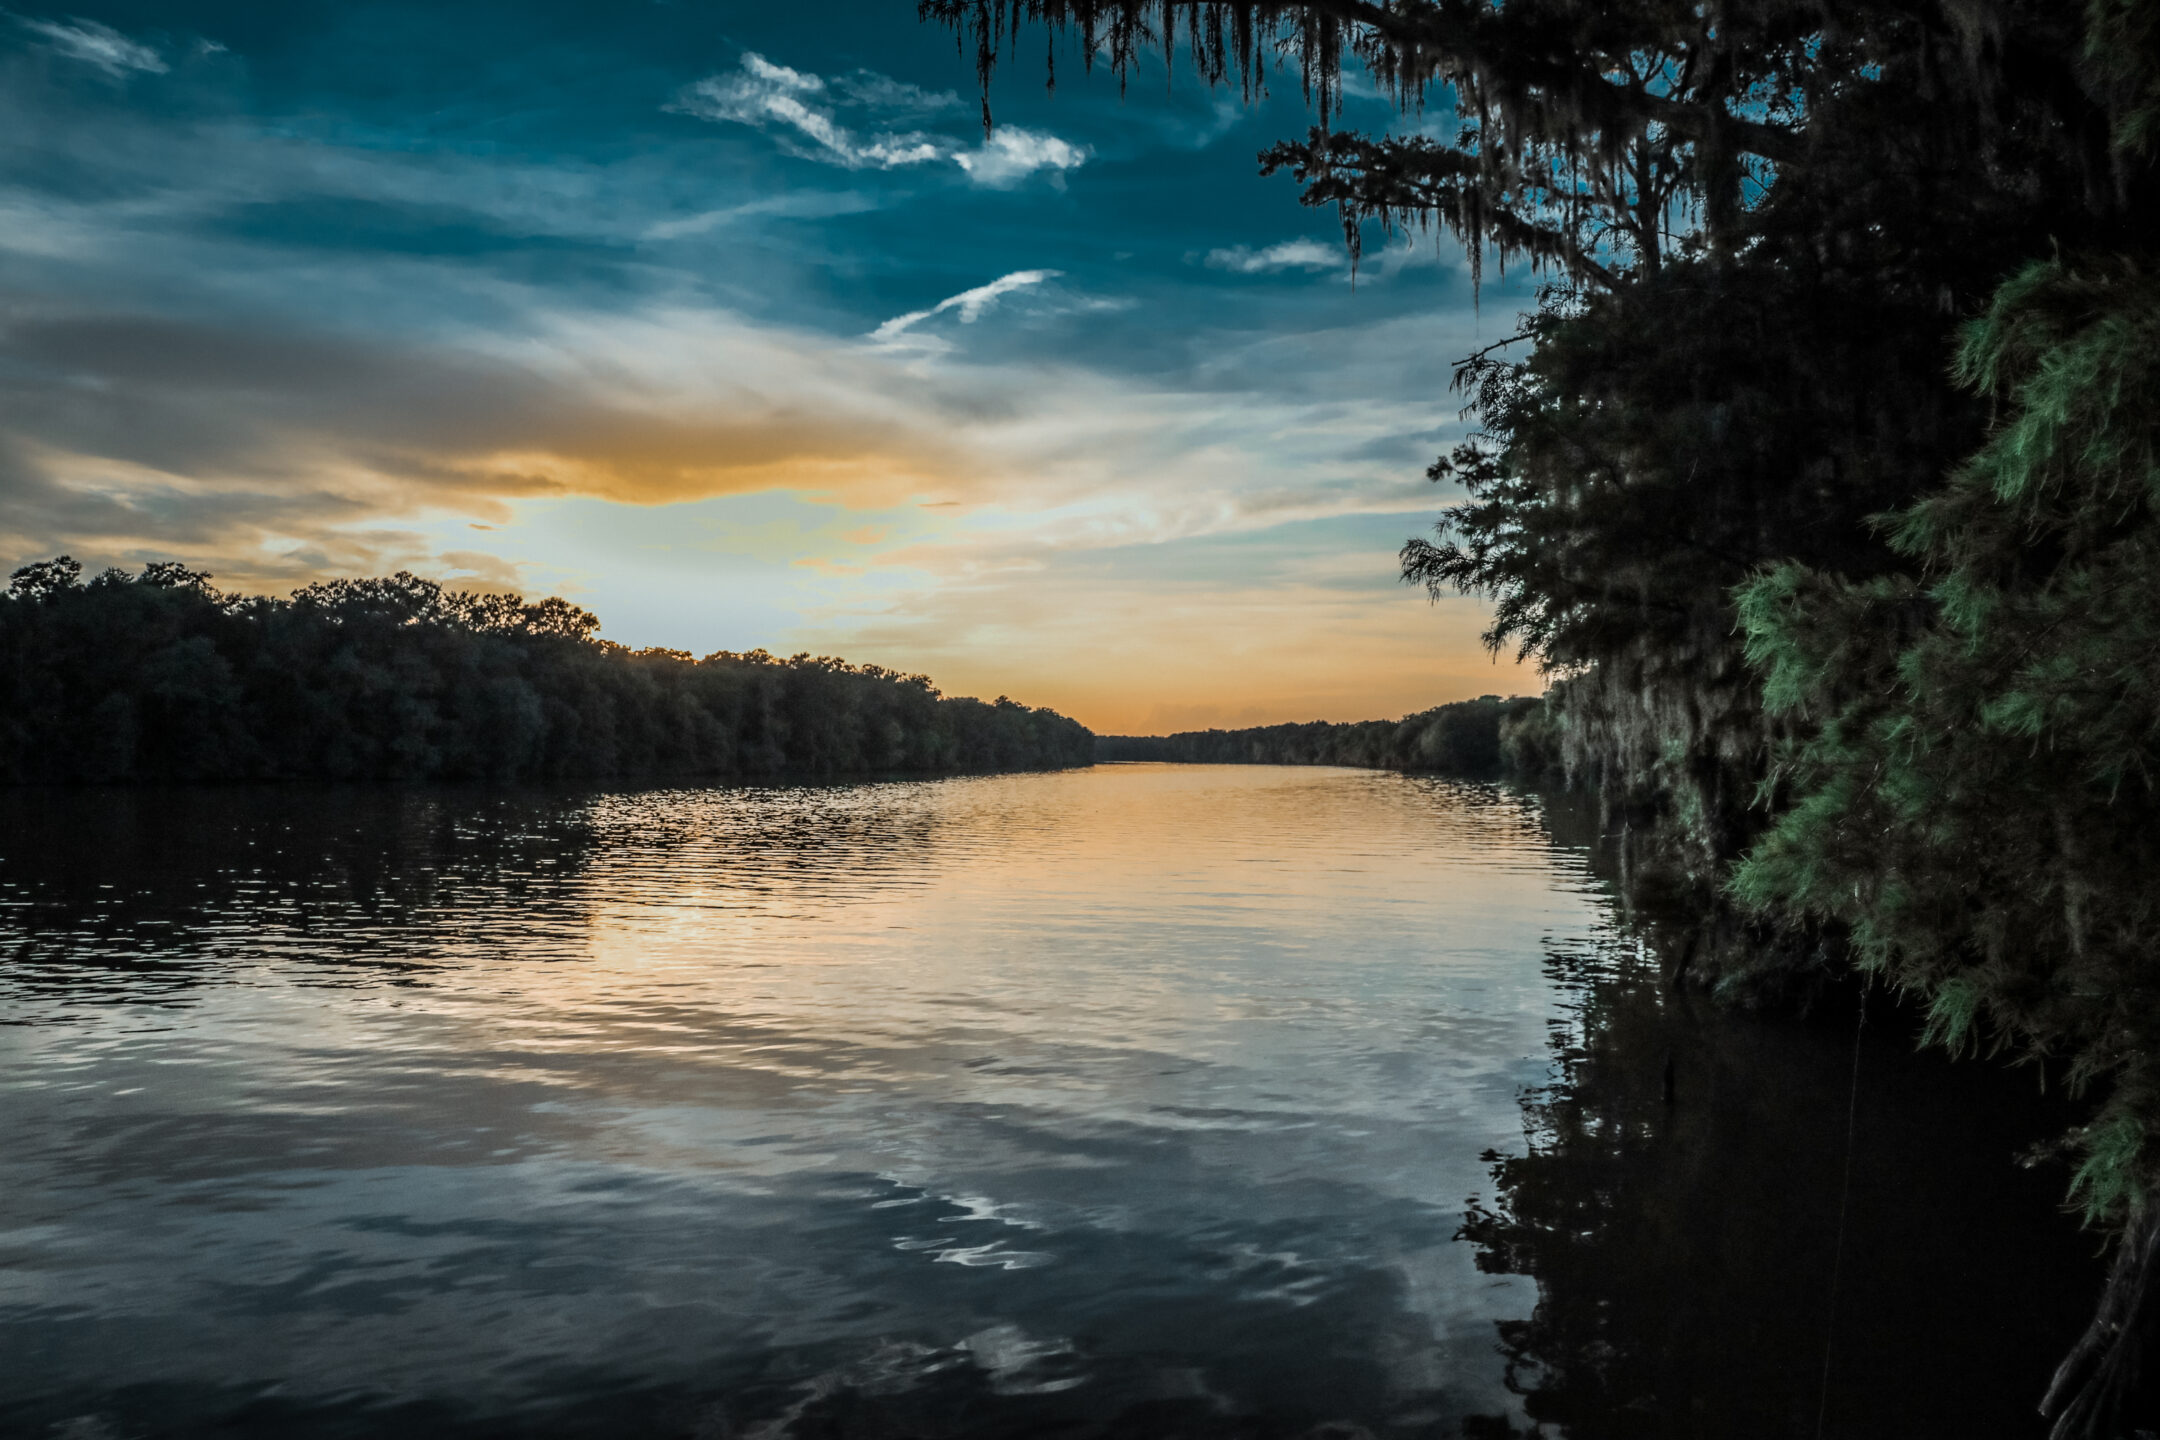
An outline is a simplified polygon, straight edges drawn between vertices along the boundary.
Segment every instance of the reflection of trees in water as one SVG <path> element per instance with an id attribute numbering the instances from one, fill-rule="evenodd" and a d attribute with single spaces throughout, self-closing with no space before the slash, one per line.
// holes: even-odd
<path id="1" fill-rule="evenodd" d="M 853 885 L 868 876 L 918 878 L 938 868 L 958 841 L 946 812 L 969 787 L 1000 782 L 961 779 L 778 787 L 741 787 L 613 793 L 595 800 L 592 809 L 595 875 L 603 882 L 628 882 L 657 868 L 755 895 L 839 880 Z"/>
<path id="2" fill-rule="evenodd" d="M 312 983 L 369 983 L 487 960 L 545 961 L 583 954 L 594 903 L 614 892 L 697 883 L 734 891 L 751 901 L 834 874 L 918 874 L 933 863 L 941 827 L 934 781 L 870 786 L 581 792 L 328 786 L 0 791 L 0 951 L 6 988 L 16 994 L 63 993 L 81 999 L 174 997 L 252 963 L 299 963 Z"/>
<path id="3" fill-rule="evenodd" d="M 581 805 L 542 793 L 280 786 L 261 788 L 18 791 L 0 794 L 0 903 L 0 944 L 13 986 L 89 995 L 104 989 L 136 999 L 184 989 L 238 963 L 285 959 L 336 965 L 352 976 L 420 970 L 454 962 L 478 940 L 476 910 L 511 903 L 532 917 L 525 939 L 536 951 L 547 951 L 571 881 L 587 865 L 592 837 Z"/>
<path id="4" fill-rule="evenodd" d="M 1555 1026 L 1555 1082 L 1525 1097 L 1526 1152 L 1492 1159 L 1496 1198 L 1473 1205 L 1463 1229 L 1486 1271 L 1534 1276 L 1541 1298 L 1531 1318 L 1500 1325 L 1501 1347 L 1530 1417 L 1575 1437 L 1815 1435 L 1827 1339 L 1834 1345 L 1824 1433 L 1846 1436 L 2042 1434 L 2035 1407 L 2052 1361 L 2077 1333 L 2093 1281 L 2092 1243 L 2054 1210 L 2061 1177 L 2017 1169 L 2012 1156 L 2063 1124 L 2062 1105 L 2034 1094 L 2032 1079 L 1913 1053 L 1908 1020 L 1878 995 L 1862 1047 L 1849 1214 L 1834 1315 L 1830 1298 L 1853 1071 L 1854 1010 L 1827 1002 L 1813 1024 L 1756 1020 L 1671 993 L 1633 941 L 1610 935 L 1591 952 L 1553 952 L 1549 970 L 1574 997 L 1569 1020 Z"/>
<path id="5" fill-rule="evenodd" d="M 1430 808 L 1419 816 L 1421 828 L 1429 834 L 1445 835 L 1452 830 L 1486 854 L 1519 857 L 1522 863 L 1543 869 L 1551 839 L 1547 807 L 1526 792 L 1505 784 L 1426 775 L 1405 775 L 1401 782 L 1406 789 L 1427 798 Z"/>

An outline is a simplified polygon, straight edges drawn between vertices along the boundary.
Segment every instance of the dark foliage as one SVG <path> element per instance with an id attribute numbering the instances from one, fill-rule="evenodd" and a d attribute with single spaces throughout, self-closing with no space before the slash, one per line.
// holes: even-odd
<path id="1" fill-rule="evenodd" d="M 593 638 L 600 621 L 564 600 L 447 591 L 410 575 L 309 585 L 286 599 L 220 594 L 205 576 L 170 563 L 82 580 L 77 563 L 65 557 L 20 569 L 0 605 L 0 781 L 12 783 L 286 779 L 393 780 L 605 780 L 676 775 L 733 778 L 1044 768 L 1090 763 L 1093 737 L 1083 726 L 1043 708 L 940 696 L 928 679 L 822 657 L 632 650 Z"/>
<path id="2" fill-rule="evenodd" d="M 1953 1048 L 2006 1048 L 2064 1074 L 2075 1089 L 2107 1081 L 2101 1113 L 2078 1132 L 2076 1193 L 2091 1216 L 2140 1229 L 2139 1251 L 2152 1250 L 2160 1172 L 2160 982 L 2152 972 L 2160 918 L 2151 883 L 2160 859 L 2153 818 L 2160 800 L 2160 282 L 2120 262 L 2038 266 L 2008 285 L 1967 333 L 1959 374 L 2000 403 L 2003 423 L 1943 491 L 1885 521 L 1891 544 L 1920 570 L 1858 582 L 1789 561 L 1742 591 L 1741 613 L 1773 707 L 1808 719 L 1776 775 L 1796 799 L 1734 875 L 1734 891 L 1757 907 L 1821 918 L 1850 932 L 1859 964 L 1927 1003 L 1931 1035 Z"/>
<path id="3" fill-rule="evenodd" d="M 1909 569 L 1869 518 L 1923 497 L 1985 437 L 1986 401 L 1954 384 L 1946 364 L 1960 316 L 1983 304 L 2003 277 L 2052 245 L 2116 243 L 2153 223 L 2152 182 L 2110 158 L 2105 98 L 2080 84 L 2079 29 L 2060 7 L 2000 4 L 1975 13 L 1971 33 L 1943 34 L 1944 18 L 1900 6 L 1792 7 L 1835 35 L 1792 71 L 1803 102 L 1791 121 L 1805 148 L 1760 172 L 1764 183 L 1701 244 L 1607 282 L 1580 270 L 1527 319 L 1519 342 L 1470 359 L 1459 375 L 1483 432 L 1430 472 L 1468 492 L 1430 540 L 1411 540 L 1402 553 L 1405 579 L 1490 596 L 1497 608 L 1487 641 L 1536 658 L 1560 674 L 1563 758 L 1642 847 L 1646 864 L 1693 888 L 1706 917 L 1747 946 L 1701 967 L 1699 976 L 1766 985 L 1764 955 L 1813 953 L 1765 932 L 1810 927 L 1806 917 L 1766 913 L 1747 928 L 1723 925 L 1719 884 L 1769 816 L 1753 806 L 1772 751 L 1804 721 L 1763 711 L 1759 678 L 1742 651 L 1732 593 L 1762 566 L 1790 561 L 1858 581 Z"/>
<path id="4" fill-rule="evenodd" d="M 1085 65 L 1103 57 L 1124 77 L 1150 48 L 1170 56 L 1182 43 L 1198 76 L 1255 94 L 1287 60 L 1326 121 L 1338 113 L 1344 67 L 1356 60 L 1408 111 L 1444 103 L 1444 119 L 1409 137 L 1367 137 L 1326 129 L 1267 153 L 1267 165 L 1295 167 L 1312 203 L 1339 206 L 1354 251 L 1361 221 L 1443 227 L 1463 238 L 1473 268 L 1488 250 L 1602 284 L 1649 275 L 1673 257 L 1741 255 L 1760 237 L 1754 217 L 1763 194 L 1834 174 L 1841 235 L 1815 232 L 1825 255 L 1866 238 L 1884 206 L 1926 210 L 1936 194 L 1954 194 L 1964 210 L 1997 194 L 2024 213 L 2075 216 L 2114 206 L 2125 186 L 2107 146 L 2114 113 L 2084 74 L 2076 9 L 2050 0 L 1988 0 L 1948 7 L 1894 0 L 1753 0 L 1716 4 L 1643 0 L 1402 0 L 1382 6 L 1351 0 L 919 0 L 919 12 L 971 40 L 988 124 L 991 75 L 1028 21 L 1069 31 Z M 2136 0 L 2100 0 L 2130 14 Z"/>
<path id="5" fill-rule="evenodd" d="M 1542 715 L 1543 702 L 1536 698 L 1487 696 L 1442 706 L 1395 721 L 1289 723 L 1248 729 L 1181 732 L 1161 737 L 1097 736 L 1095 754 L 1102 761 L 1150 760 L 1189 763 L 1238 763 L 1341 766 L 1435 772 L 1470 777 L 1489 777 L 1521 771 L 1526 760 L 1533 781 L 1549 770 L 1541 750 L 1509 745 L 1526 719 Z"/>

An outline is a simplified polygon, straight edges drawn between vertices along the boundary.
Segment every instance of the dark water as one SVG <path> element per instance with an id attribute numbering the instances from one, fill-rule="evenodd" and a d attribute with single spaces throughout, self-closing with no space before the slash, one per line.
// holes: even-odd
<path id="1" fill-rule="evenodd" d="M 84 1439 L 162 1435 L 1149 1436 L 1766 1435 L 2036 1435 L 2029 1407 L 2092 1294 L 2091 1245 L 2054 1211 L 2061 1173 L 2014 1168 L 2010 1155 L 2067 1118 L 1999 1075 L 1915 1056 L 1882 1018 L 1864 1043 L 1847 1238 L 1831 1296 L 1853 1053 L 1850 1023 L 1758 1023 L 1662 996 L 1578 848 L 1557 841 L 1535 801 L 1487 788 L 1354 771 L 1119 765 L 1063 774 L 837 788 L 579 795 L 323 790 L 12 794 L 0 813 L 0 1432 Z"/>

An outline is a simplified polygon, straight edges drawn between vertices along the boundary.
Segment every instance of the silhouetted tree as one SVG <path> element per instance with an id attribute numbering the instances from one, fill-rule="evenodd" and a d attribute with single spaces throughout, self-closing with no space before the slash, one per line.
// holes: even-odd
<path id="1" fill-rule="evenodd" d="M 1452 703 L 1394 721 L 1290 723 L 1244 729 L 1180 732 L 1162 737 L 1098 736 L 1096 757 L 1105 760 L 1151 760 L 1193 763 L 1240 763 L 1345 766 L 1432 772 L 1487 779 L 1507 773 L 1538 781 L 1549 775 L 1548 758 L 1520 727 L 1543 719 L 1543 704 L 1538 698 L 1488 696 Z"/>
<path id="2" fill-rule="evenodd" d="M 632 650 L 593 638 L 600 620 L 563 599 L 452 591 L 410 575 L 309 584 L 286 599 L 220 594 L 205 575 L 167 561 L 134 576 L 112 569 L 85 584 L 75 561 L 61 557 L 19 569 L 0 608 L 0 777 L 10 782 L 265 779 L 607 779 L 693 775 L 733 778 L 1037 768 L 1090 763 L 1094 737 L 1083 727 L 1046 709 L 941 697 L 928 679 L 826 657 Z"/>

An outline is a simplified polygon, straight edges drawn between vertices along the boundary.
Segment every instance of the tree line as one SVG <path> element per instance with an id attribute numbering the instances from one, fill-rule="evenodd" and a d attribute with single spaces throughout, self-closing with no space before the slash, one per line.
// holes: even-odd
<path id="1" fill-rule="evenodd" d="M 2063 1139 L 2074 1203 L 2116 1238 L 2117 1268 L 2092 1330 L 2068 1358 L 2045 1403 L 2059 1437 L 2120 1435 L 2160 1417 L 2160 1387 L 2140 1373 L 2160 1339 L 2160 948 L 2160 633 L 2160 6 L 2141 0 L 1417 0 L 922 0 L 921 13 L 970 37 L 984 92 L 1025 21 L 1061 28 L 1123 73 L 1150 51 L 1184 50 L 1199 76 L 1252 93 L 1287 63 L 1315 102 L 1320 124 L 1259 157 L 1339 215 L 1353 258 L 1369 231 L 1449 233 L 1462 242 L 1474 284 L 1488 265 L 1525 265 L 1543 278 L 1516 335 L 1463 360 L 1456 377 L 1474 433 L 1428 472 L 1456 495 L 1433 535 L 1404 546 L 1404 579 L 1493 602 L 1488 644 L 1538 661 L 1553 678 L 1549 725 L 1568 775 L 1599 798 L 1630 890 L 1662 897 L 1668 970 L 1734 1000 L 1772 1001 L 1855 980 L 1888 988 L 1921 1010 L 1930 1040 L 2018 1058 L 2092 1098 L 2093 1117 Z M 1396 135 L 1338 129 L 1344 72 L 1359 65 L 1419 123 Z"/>
<path id="2" fill-rule="evenodd" d="M 1504 774 L 1536 782 L 1557 773 L 1558 756 L 1550 719 L 1541 698 L 1488 696 L 1444 705 L 1394 721 L 1289 723 L 1233 730 L 1214 729 L 1179 732 L 1165 736 L 1096 736 L 1094 757 L 1100 761 L 1152 761 L 1342 766 L 1432 772 L 1471 778 L 1496 778 Z"/>
<path id="3" fill-rule="evenodd" d="M 628 648 L 596 638 L 599 618 L 561 599 L 450 590 L 411 575 L 314 583 L 283 597 L 220 593 L 205 575 L 169 561 L 83 580 L 80 564 L 64 556 L 18 569 L 0 605 L 0 780 L 9 783 L 271 780 L 617 780 L 696 776 L 737 780 L 1051 768 L 1091 763 L 1093 734 L 1049 709 L 941 695 L 928 678 L 824 657 Z"/>

